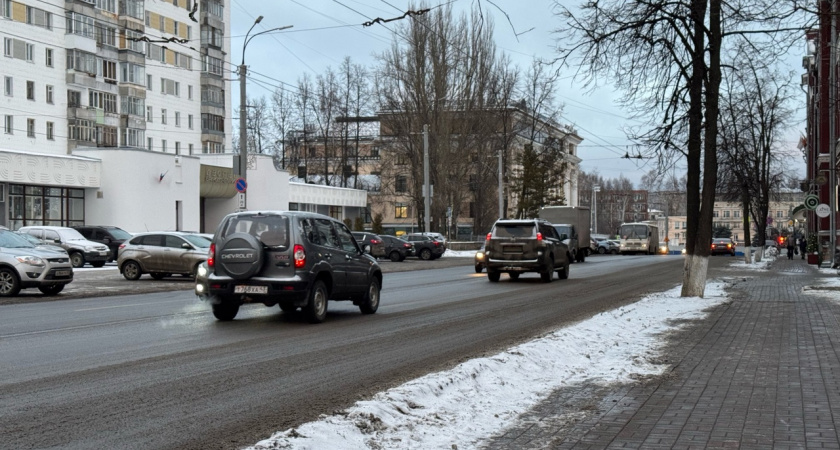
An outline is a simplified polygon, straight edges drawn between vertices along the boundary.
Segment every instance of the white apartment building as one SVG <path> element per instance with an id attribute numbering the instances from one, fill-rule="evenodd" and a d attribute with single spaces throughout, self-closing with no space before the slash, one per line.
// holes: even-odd
<path id="1" fill-rule="evenodd" d="M 53 225 L 110 224 L 132 231 L 157 230 L 185 230 L 212 231 L 220 217 L 239 208 L 233 170 L 231 113 L 230 8 L 226 0 L 0 0 L 0 38 L 3 42 L 0 71 L 3 82 L 0 115 L 0 225 L 15 229 L 25 225 Z M 286 209 L 290 206 L 288 174 L 255 157 L 249 171 L 248 209 Z"/>

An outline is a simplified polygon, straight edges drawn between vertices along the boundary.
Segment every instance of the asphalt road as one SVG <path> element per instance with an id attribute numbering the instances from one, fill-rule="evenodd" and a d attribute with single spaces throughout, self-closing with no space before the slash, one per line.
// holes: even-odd
<path id="1" fill-rule="evenodd" d="M 190 449 L 237 448 L 255 443 L 273 434 L 349 406 L 359 400 L 432 371 L 447 369 L 467 359 L 489 355 L 554 329 L 636 300 L 647 293 L 668 289 L 680 283 L 683 269 L 682 256 L 608 256 L 588 258 L 585 264 L 573 264 L 569 280 L 542 283 L 537 274 L 527 274 L 514 283 L 503 275 L 500 283 L 489 283 L 484 274 L 474 274 L 470 258 L 444 258 L 435 262 L 411 261 L 428 270 L 386 272 L 379 313 L 364 317 L 351 303 L 331 302 L 325 323 L 311 326 L 301 316 L 258 305 L 243 307 L 234 322 L 215 322 L 207 306 L 197 301 L 190 290 L 190 281 L 170 281 L 168 291 L 123 295 L 146 287 L 144 282 L 129 282 L 107 270 L 95 271 L 120 288 L 100 291 L 125 293 L 98 298 L 81 288 L 88 276 L 83 268 L 75 281 L 83 292 L 77 298 L 71 289 L 57 301 L 33 301 L 0 307 L 0 435 L 6 448 L 167 448 Z M 92 290 L 108 287 L 90 280 Z M 411 269 L 408 263 L 395 269 Z"/>

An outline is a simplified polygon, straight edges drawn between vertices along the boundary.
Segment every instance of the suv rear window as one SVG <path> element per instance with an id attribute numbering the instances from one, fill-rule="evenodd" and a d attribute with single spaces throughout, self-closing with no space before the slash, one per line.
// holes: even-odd
<path id="1" fill-rule="evenodd" d="M 497 237 L 529 237 L 534 236 L 534 223 L 528 224 L 497 224 L 494 230 L 494 235 Z"/>
<path id="2" fill-rule="evenodd" d="M 227 223 L 225 228 L 221 232 L 220 236 L 223 238 L 235 233 L 246 233 L 263 240 L 263 233 L 267 233 L 271 234 L 271 241 L 275 242 L 279 242 L 278 246 L 288 246 L 289 238 L 289 221 L 288 217 L 280 215 L 261 215 L 245 216 L 241 215 L 233 218 Z"/>

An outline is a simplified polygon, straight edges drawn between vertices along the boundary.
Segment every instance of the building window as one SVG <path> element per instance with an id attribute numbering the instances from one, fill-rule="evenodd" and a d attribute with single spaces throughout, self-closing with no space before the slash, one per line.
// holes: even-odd
<path id="1" fill-rule="evenodd" d="M 127 128 L 123 130 L 122 139 L 123 139 L 122 144 L 124 146 L 142 148 L 143 143 L 145 139 L 144 134 L 144 130 L 140 129 Z"/>
<path id="2" fill-rule="evenodd" d="M 161 148 L 162 152 L 166 153 L 167 151 L 167 141 L 165 140 L 161 140 Z"/>
<path id="3" fill-rule="evenodd" d="M 176 110 L 174 118 L 175 120 L 175 125 L 176 127 L 180 127 L 181 125 L 180 116 L 180 112 L 177 112 Z"/>
<path id="4" fill-rule="evenodd" d="M 192 85 L 188 85 L 188 98 L 189 100 L 193 100 L 193 87 Z"/>
<path id="5" fill-rule="evenodd" d="M 179 155 L 181 154 L 181 150 L 180 149 L 181 143 L 176 141 L 175 144 L 175 155 Z"/>
<path id="6" fill-rule="evenodd" d="M 13 116 L 11 115 L 5 115 L 4 120 L 5 135 L 6 134 L 14 134 L 13 131 Z"/>
<path id="7" fill-rule="evenodd" d="M 217 132 L 224 133 L 224 118 L 225 117 L 207 113 L 201 113 L 202 128 L 202 132 Z"/>
<path id="8" fill-rule="evenodd" d="M 189 115 L 188 116 L 188 127 L 189 129 L 193 129 L 193 115 L 191 114 Z"/>
<path id="9" fill-rule="evenodd" d="M 54 122 L 46 122 L 46 138 L 49 140 L 54 140 Z"/>
<path id="10" fill-rule="evenodd" d="M 147 106 L 146 109 L 146 121 L 151 123 L 152 121 L 153 123 L 153 109 L 151 106 Z"/>
<path id="11" fill-rule="evenodd" d="M 189 155 L 193 155 L 193 144 L 188 144 L 188 149 Z"/>
<path id="12" fill-rule="evenodd" d="M 54 87 L 50 85 L 46 85 L 46 102 L 49 104 L 54 104 Z"/>
<path id="13" fill-rule="evenodd" d="M 12 97 L 13 95 L 13 78 L 9 76 L 5 76 L 4 79 L 4 94 L 7 96 Z"/>
<path id="14" fill-rule="evenodd" d="M 35 138 L 35 119 L 27 119 L 27 136 L 31 138 Z"/>
<path id="15" fill-rule="evenodd" d="M 66 32 L 70 34 L 74 34 L 93 39 L 96 39 L 96 28 L 94 18 L 74 12 L 67 13 L 66 28 Z"/>
<path id="16" fill-rule="evenodd" d="M 145 70 L 144 66 L 132 63 L 124 62 L 120 62 L 121 76 L 121 80 L 119 81 L 136 84 L 140 84 L 144 82 L 145 76 Z"/>
<path id="17" fill-rule="evenodd" d="M 53 67 L 53 49 L 49 48 L 45 49 L 45 57 L 46 61 L 45 62 L 47 67 Z"/>
<path id="18" fill-rule="evenodd" d="M 405 203 L 395 203 L 395 218 L 408 218 L 408 205 Z"/>
<path id="19" fill-rule="evenodd" d="M 9 18 L 11 18 L 11 0 L 0 0 L 0 17 Z"/>
<path id="20" fill-rule="evenodd" d="M 166 118 L 167 110 L 165 109 L 161 109 L 161 124 L 166 124 Z"/>
<path id="21" fill-rule="evenodd" d="M 125 48 L 132 51 L 145 55 L 146 52 L 145 47 L 145 42 L 139 40 L 143 37 L 143 33 L 131 30 L 125 30 Z"/>
<path id="22" fill-rule="evenodd" d="M 10 38 L 4 38 L 4 56 L 24 60 L 28 62 L 33 62 L 34 49 L 34 45 L 26 42 L 26 41 Z"/>
<path id="23" fill-rule="evenodd" d="M 153 151 L 153 138 L 149 137 L 148 139 L 147 137 L 147 148 L 149 152 Z"/>
<path id="24" fill-rule="evenodd" d="M 146 86 L 148 90 L 153 90 L 153 76 L 149 74 L 148 76 L 147 74 L 147 81 Z"/>
<path id="25" fill-rule="evenodd" d="M 79 119 L 69 121 L 68 126 L 68 139 L 79 141 L 96 142 L 96 130 L 93 122 L 89 120 Z"/>
<path id="26" fill-rule="evenodd" d="M 117 95 L 99 91 L 89 90 L 89 107 L 101 109 L 109 113 L 117 114 Z M 124 113 L 127 113 L 124 108 Z"/>
<path id="27" fill-rule="evenodd" d="M 10 38 L 4 38 L 4 56 L 9 57 L 13 57 L 14 45 L 14 39 Z"/>
<path id="28" fill-rule="evenodd" d="M 29 24 L 41 27 L 50 30 L 52 29 L 51 13 L 45 11 L 34 7 L 26 6 L 26 18 L 27 24 Z"/>
<path id="29" fill-rule="evenodd" d="M 115 61 L 111 61 L 103 59 L 100 64 L 101 72 L 97 75 L 101 75 L 105 80 L 107 82 L 114 84 L 116 84 L 117 80 L 117 64 Z"/>
<path id="30" fill-rule="evenodd" d="M 26 96 L 28 100 L 35 100 L 35 85 L 34 81 L 27 81 L 26 84 Z"/>
<path id="31" fill-rule="evenodd" d="M 403 193 L 407 191 L 407 179 L 404 175 L 400 175 L 396 177 L 395 184 L 395 192 L 399 193 Z"/>
<path id="32" fill-rule="evenodd" d="M 102 23 L 98 23 L 95 27 L 95 35 L 97 44 L 105 46 L 116 47 L 117 45 L 117 32 L 116 28 L 110 27 Z"/>
<path id="33" fill-rule="evenodd" d="M 97 72 L 97 60 L 94 54 L 74 49 L 67 51 L 67 69 L 70 69 L 87 73 L 95 76 Z"/>
<path id="34" fill-rule="evenodd" d="M 123 114 L 128 114 L 136 116 L 143 117 L 145 109 L 145 99 L 137 97 L 127 96 L 129 97 L 122 97 L 122 103 L 121 105 Z"/>
<path id="35" fill-rule="evenodd" d="M 81 94 L 79 91 L 67 90 L 68 107 L 81 107 Z"/>
<path id="36" fill-rule="evenodd" d="M 180 94 L 180 83 L 170 79 L 161 78 L 161 93 L 163 94 L 179 96 Z"/>
<path id="37" fill-rule="evenodd" d="M 78 189 L 54 187 L 46 187 L 31 185 L 9 184 L 9 221 L 7 225 L 12 229 L 16 229 L 26 225 L 41 225 L 72 226 L 84 224 L 84 200 L 85 194 L 83 189 Z"/>

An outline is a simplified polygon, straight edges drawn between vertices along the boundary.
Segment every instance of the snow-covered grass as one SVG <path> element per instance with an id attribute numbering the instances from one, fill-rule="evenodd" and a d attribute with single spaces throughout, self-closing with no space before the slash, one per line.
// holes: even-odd
<path id="1" fill-rule="evenodd" d="M 726 301 L 722 282 L 708 282 L 705 298 L 680 298 L 680 287 L 649 296 L 635 303 L 604 313 L 490 357 L 473 359 L 446 371 L 429 374 L 359 402 L 345 410 L 279 433 L 256 444 L 252 449 L 376 449 L 389 448 L 412 449 L 474 449 L 485 439 L 514 424 L 517 417 L 547 397 L 554 389 L 579 383 L 585 380 L 603 383 L 626 382 L 640 376 L 660 374 L 666 367 L 655 363 L 663 343 L 662 334 L 675 329 L 685 320 L 702 318 L 706 309 Z"/>

